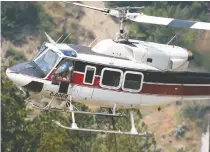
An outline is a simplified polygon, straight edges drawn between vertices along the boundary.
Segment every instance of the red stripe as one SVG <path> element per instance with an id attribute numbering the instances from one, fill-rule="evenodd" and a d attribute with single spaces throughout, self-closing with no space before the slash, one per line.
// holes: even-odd
<path id="1" fill-rule="evenodd" d="M 182 95 L 183 90 L 183 86 L 181 85 L 172 85 L 156 84 L 146 84 L 144 83 L 141 91 L 139 92 L 142 93 L 154 94 L 169 95 Z"/>
<path id="2" fill-rule="evenodd" d="M 162 84 L 150 84 L 144 83 L 141 91 L 137 93 L 150 94 L 167 95 L 183 95 L 187 96 L 200 95 L 210 95 L 210 86 L 183 86 L 182 84 L 178 85 Z M 84 75 L 85 74 L 81 73 L 74 72 L 73 80 L 72 83 L 76 85 L 91 86 L 98 88 L 102 88 L 100 85 L 100 77 L 96 76 L 93 85 L 88 85 L 83 83 L 83 79 Z M 122 90 L 122 88 L 119 89 L 114 91 L 119 91 L 128 92 L 123 90 Z M 103 89 L 105 89 L 104 87 Z"/>
<path id="3" fill-rule="evenodd" d="M 210 95 L 210 86 L 183 86 L 183 94 L 186 95 Z"/>

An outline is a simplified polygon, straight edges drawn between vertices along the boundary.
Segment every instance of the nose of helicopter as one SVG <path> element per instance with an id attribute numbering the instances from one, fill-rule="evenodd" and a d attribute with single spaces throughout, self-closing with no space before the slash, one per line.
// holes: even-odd
<path id="1" fill-rule="evenodd" d="M 6 72 L 6 76 L 12 81 L 15 79 L 15 75 L 12 73 L 14 72 L 9 69 L 11 68 L 7 68 Z"/>
<path id="2" fill-rule="evenodd" d="M 24 86 L 28 84 L 28 82 L 29 84 L 31 80 L 23 75 L 17 72 L 12 70 L 9 68 L 6 70 L 6 76 L 12 81 L 19 86 Z"/>

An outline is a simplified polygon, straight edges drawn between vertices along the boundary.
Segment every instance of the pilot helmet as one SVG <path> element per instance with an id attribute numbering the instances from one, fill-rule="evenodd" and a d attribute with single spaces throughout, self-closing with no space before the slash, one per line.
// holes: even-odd
<path id="1" fill-rule="evenodd" d="M 73 65 L 72 62 L 66 62 L 62 64 L 58 69 L 56 73 L 59 74 L 64 72 L 68 72 L 72 70 L 73 69 Z"/>

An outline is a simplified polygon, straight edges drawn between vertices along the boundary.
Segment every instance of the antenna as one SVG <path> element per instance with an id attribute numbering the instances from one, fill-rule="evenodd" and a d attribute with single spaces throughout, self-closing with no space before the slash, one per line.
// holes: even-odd
<path id="1" fill-rule="evenodd" d="M 91 42 L 88 47 L 92 47 L 92 43 L 93 45 L 94 43 L 97 39 L 97 38 Z"/>
<path id="2" fill-rule="evenodd" d="M 173 36 L 167 44 L 168 45 L 173 41 L 176 36 L 177 35 Z"/>
<path id="3" fill-rule="evenodd" d="M 50 43 L 55 44 L 57 43 L 45 32 L 45 34 L 48 39 Z"/>
<path id="4" fill-rule="evenodd" d="M 60 36 L 56 42 L 57 44 L 58 42 L 63 36 L 62 34 L 61 38 Z"/>
<path id="5" fill-rule="evenodd" d="M 63 43 L 71 34 L 70 32 L 64 39 L 61 43 Z"/>

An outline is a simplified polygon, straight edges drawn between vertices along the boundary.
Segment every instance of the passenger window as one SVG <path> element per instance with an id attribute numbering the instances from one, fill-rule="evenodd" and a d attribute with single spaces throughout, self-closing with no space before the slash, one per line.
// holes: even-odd
<path id="1" fill-rule="evenodd" d="M 65 60 L 63 61 L 59 64 L 59 65 L 57 69 L 52 77 L 53 80 L 57 81 L 61 81 L 70 82 L 72 77 L 73 71 L 73 62 L 71 61 Z"/>
<path id="2" fill-rule="evenodd" d="M 122 88 L 123 90 L 128 91 L 135 92 L 139 92 L 142 88 L 143 78 L 143 74 L 138 72 L 126 71 L 128 72 L 125 72 L 124 76 L 124 80 Z"/>
<path id="3" fill-rule="evenodd" d="M 120 84 L 122 77 L 123 74 L 121 70 L 108 68 L 104 68 L 102 71 L 102 73 L 100 81 L 100 85 L 103 87 L 113 89 L 118 89 L 120 88 Z"/>
<path id="4" fill-rule="evenodd" d="M 83 82 L 84 84 L 88 84 L 92 85 L 94 82 L 95 75 L 96 69 L 96 67 L 90 66 L 86 66 L 85 72 L 85 76 Z"/>

